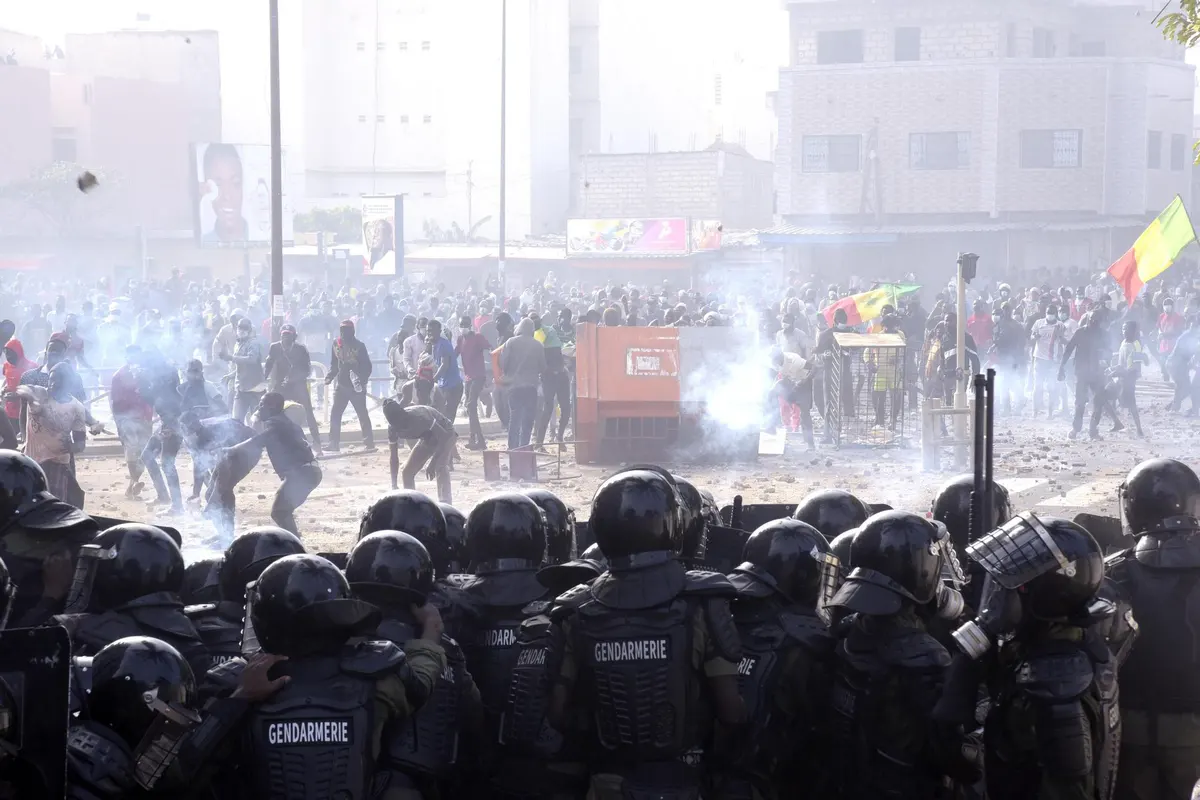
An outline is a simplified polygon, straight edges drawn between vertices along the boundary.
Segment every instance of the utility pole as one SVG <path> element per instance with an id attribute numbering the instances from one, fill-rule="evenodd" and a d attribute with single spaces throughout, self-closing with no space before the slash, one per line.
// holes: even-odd
<path id="1" fill-rule="evenodd" d="M 278 338 L 283 321 L 284 306 L 283 291 L 283 223 L 280 93 L 280 66 L 278 12 L 278 0 L 269 0 L 270 28 L 270 39 L 269 56 L 270 60 L 271 166 L 271 302 L 273 340 Z"/>
<path id="2" fill-rule="evenodd" d="M 468 225 L 467 228 L 468 239 L 470 236 L 470 232 L 473 226 L 473 190 L 474 186 L 473 181 L 473 161 L 469 161 L 466 176 Z"/>
<path id="3" fill-rule="evenodd" d="M 500 190 L 499 223 L 498 280 L 502 298 L 505 292 L 505 259 L 506 221 L 506 72 L 507 50 L 507 0 L 502 0 L 501 51 L 500 88 Z"/>

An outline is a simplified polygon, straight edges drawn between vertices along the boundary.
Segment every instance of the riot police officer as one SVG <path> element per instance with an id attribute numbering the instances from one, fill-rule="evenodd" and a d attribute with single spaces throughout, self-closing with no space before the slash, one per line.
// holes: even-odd
<path id="1" fill-rule="evenodd" d="M 702 778 L 703 747 L 709 741 L 713 717 L 730 726 L 745 722 L 745 705 L 738 691 L 737 672 L 742 646 L 728 606 L 736 591 L 725 575 L 687 571 L 678 556 L 683 532 L 679 495 L 672 484 L 657 471 L 635 470 L 616 475 L 603 483 L 593 498 L 590 521 L 597 543 L 609 560 L 608 573 L 559 597 L 552 613 L 561 631 L 549 656 L 558 669 L 547 715 L 556 729 L 568 735 L 584 730 L 592 753 L 590 797 L 599 800 L 651 796 L 668 800 L 698 797 Z"/>
<path id="2" fill-rule="evenodd" d="M 169 535 L 154 526 L 136 523 L 126 523 L 109 528 L 81 548 L 64 614 L 52 618 L 71 634 L 74 655 L 93 655 L 110 642 L 129 636 L 153 636 L 176 648 L 188 661 L 195 673 L 203 674 L 211 665 L 211 656 L 195 627 L 185 614 L 178 593 L 182 586 L 185 568 L 180 548 Z"/>
<path id="3" fill-rule="evenodd" d="M 31 621 L 23 624 L 37 624 L 60 611 L 64 595 L 52 596 L 43 580 L 43 564 L 52 559 L 62 562 L 73 561 L 80 547 L 93 539 L 100 528 L 90 516 L 50 494 L 45 474 L 34 460 L 16 451 L 0 450 L 0 556 L 7 565 L 17 589 L 10 616 L 14 623 L 28 616 Z"/>
<path id="4" fill-rule="evenodd" d="M 830 685 L 834 641 L 826 624 L 827 608 L 838 586 L 838 565 L 824 537 L 816 529 L 798 520 L 782 519 L 763 524 L 751 534 L 744 547 L 742 564 L 728 577 L 738 593 L 732 609 L 744 652 L 738 670 L 739 687 L 747 705 L 748 726 L 720 734 L 715 759 L 712 797 L 727 800 L 752 800 L 785 796 L 803 781 L 808 796 L 819 797 L 829 790 L 821 781 L 825 765 L 822 731 Z"/>
<path id="5" fill-rule="evenodd" d="M 519 651 L 518 632 L 523 621 L 544 609 L 538 603 L 550 600 L 552 596 L 536 577 L 546 553 L 544 514 L 535 502 L 522 494 L 504 493 L 485 498 L 467 515 L 467 544 L 473 575 L 462 576 L 450 600 L 466 613 L 459 634 L 469 669 L 478 686 L 484 707 L 488 742 L 500 744 L 500 725 Z M 502 744 L 494 760 L 484 765 L 482 780 L 487 781 L 493 794 L 520 794 L 539 787 L 543 765 L 521 763 L 505 757 Z"/>
<path id="6" fill-rule="evenodd" d="M 931 511 L 932 518 L 946 526 L 961 563 L 966 557 L 967 547 L 970 543 L 972 495 L 974 491 L 974 475 L 962 474 L 950 479 L 939 488 L 932 502 Z M 1013 514 L 1007 489 L 1001 485 L 993 482 L 993 496 L 992 515 L 984 520 L 982 527 L 984 532 L 991 532 L 1011 518 Z"/>
<path id="7" fill-rule="evenodd" d="M 1176 800 L 1189 797 L 1200 763 L 1200 631 L 1200 501 L 1200 480 L 1189 466 L 1172 459 L 1152 459 L 1135 466 L 1121 486 L 1121 506 L 1124 530 L 1136 539 L 1132 548 L 1109 559 L 1108 574 L 1124 601 L 1129 603 L 1139 631 L 1137 640 L 1120 670 L 1121 708 L 1123 731 L 1116 796 L 1122 800 Z"/>
<path id="8" fill-rule="evenodd" d="M 1086 530 L 1071 521 L 1023 513 L 969 546 L 968 557 L 980 566 L 985 578 L 979 617 L 956 631 L 955 637 L 966 656 L 986 659 L 988 695 L 991 701 L 985 724 L 987 797 L 997 800 L 1024 800 L 1028 798 L 1094 798 L 1108 800 L 1112 797 L 1120 735 L 1120 716 L 1117 704 L 1117 664 L 1096 624 L 1115 612 L 1113 605 L 1096 597 L 1103 579 L 1103 557 L 1100 547 Z M 977 696 L 973 687 L 963 684 L 962 704 L 973 708 Z"/>
<path id="9" fill-rule="evenodd" d="M 827 489 L 813 492 L 803 498 L 794 511 L 792 517 L 808 524 L 815 528 L 830 541 L 840 534 L 862 525 L 871 514 L 866 504 L 850 492 L 839 489 Z"/>
<path id="10" fill-rule="evenodd" d="M 91 660 L 92 680 L 86 711 L 68 734 L 67 756 L 69 773 L 68 797 L 72 800 L 99 800 L 141 796 L 143 791 L 154 788 L 173 766 L 174 752 L 168 752 L 145 735 L 165 718 L 186 731 L 200 723 L 196 710 L 196 684 L 191 668 L 176 649 L 155 638 L 135 636 L 116 640 L 100 649 Z"/>
<path id="11" fill-rule="evenodd" d="M 451 796 L 460 750 L 460 739 L 477 747 L 482 733 L 482 708 L 478 692 L 459 646 L 453 639 L 443 633 L 440 643 L 446 655 L 447 668 L 438 674 L 428 701 L 415 715 L 385 732 L 383 763 L 393 774 L 389 789 L 398 797 L 414 800 Z M 412 608 L 424 606 L 434 587 L 434 568 L 427 549 L 410 534 L 383 530 L 365 536 L 349 553 L 345 574 L 354 596 L 377 606 L 383 614 L 374 636 L 404 649 L 421 634 Z"/>
<path id="12" fill-rule="evenodd" d="M 466 573 L 469 561 L 466 551 L 466 516 L 457 508 L 447 503 L 438 503 L 439 507 L 442 511 L 446 522 L 447 539 L 450 549 L 451 556 L 448 570 L 450 574 L 461 574 Z"/>
<path id="13" fill-rule="evenodd" d="M 371 604 L 352 598 L 347 580 L 330 561 L 311 555 L 292 555 L 279 559 L 266 568 L 248 592 L 248 620 L 264 653 L 287 657 L 272 670 L 288 680 L 283 688 L 251 710 L 245 728 L 247 738 L 239 753 L 239 765 L 252 795 L 277 800 L 313 800 L 332 797 L 361 798 L 386 793 L 386 776 L 375 775 L 383 730 L 406 720 L 428 699 L 447 663 L 441 645 L 442 630 L 437 610 L 426 604 L 414 612 L 421 638 L 409 640 L 405 653 L 390 642 L 351 640 L 376 630 L 381 613 Z M 217 669 L 230 669 L 238 660 Z"/>
<path id="14" fill-rule="evenodd" d="M 220 557 L 197 560 L 188 565 L 185 570 L 183 586 L 180 592 L 180 600 L 187 606 L 214 603 L 218 602 L 220 598 L 218 575 L 221 561 Z"/>
<path id="15" fill-rule="evenodd" d="M 872 516 L 859 527 L 851 545 L 852 570 L 830 605 L 856 614 L 837 649 L 831 714 L 834 781 L 843 800 L 922 800 L 952 796 L 948 790 L 954 783 L 973 784 L 980 778 L 979 763 L 963 748 L 968 742 L 960 726 L 933 720 L 931 712 L 940 697 L 950 657 L 946 649 L 926 631 L 926 620 L 937 613 L 939 598 L 949 591 L 943 583 L 943 569 L 949 563 L 950 539 L 944 528 L 915 514 L 887 510 Z"/>
<path id="16" fill-rule="evenodd" d="M 424 546 L 431 556 L 437 580 L 443 580 L 451 574 L 452 548 L 448 535 L 446 518 L 439 504 L 423 493 L 413 490 L 403 489 L 390 491 L 376 499 L 364 513 L 360 522 L 358 540 L 378 531 L 401 531 L 414 537 Z"/>
<path id="17" fill-rule="evenodd" d="M 707 551 L 708 537 L 708 519 L 705 512 L 705 505 L 702 495 L 694 484 L 675 474 L 674 481 L 681 502 L 682 526 L 682 536 L 680 550 L 680 558 L 689 569 L 704 569 L 703 562 Z"/>
<path id="18" fill-rule="evenodd" d="M 242 654 L 243 625 L 247 585 L 257 579 L 264 569 L 276 560 L 285 556 L 305 553 L 304 546 L 295 534 L 272 525 L 249 529 L 231 543 L 220 562 L 217 579 L 219 597 L 215 603 L 190 606 L 184 609 L 208 649 L 214 664 L 224 663 Z"/>
<path id="19" fill-rule="evenodd" d="M 546 522 L 547 548 L 545 560 L 546 565 L 561 564 L 574 559 L 577 553 L 575 538 L 575 514 L 573 509 L 550 491 L 543 489 L 534 489 L 524 492 L 544 513 Z"/>

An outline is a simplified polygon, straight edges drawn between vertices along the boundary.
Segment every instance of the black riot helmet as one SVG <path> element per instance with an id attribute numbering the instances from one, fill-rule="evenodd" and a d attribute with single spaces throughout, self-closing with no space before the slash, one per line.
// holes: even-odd
<path id="1" fill-rule="evenodd" d="M 838 489 L 828 489 L 810 493 L 797 505 L 792 517 L 808 524 L 815 528 L 830 541 L 843 532 L 861 526 L 871 514 L 870 509 L 854 495 L 847 491 Z"/>
<path id="2" fill-rule="evenodd" d="M 359 541 L 348 554 L 345 576 L 355 595 L 382 608 L 399 604 L 405 607 L 409 605 L 423 606 L 434 587 L 434 568 L 428 551 L 414 536 L 396 531 L 380 531 L 369 535 Z"/>
<path id="3" fill-rule="evenodd" d="M 41 530 L 59 529 L 73 526 L 89 519 L 83 512 L 61 501 L 49 492 L 46 476 L 38 463 L 31 458 L 17 451 L 0 449 L 0 532 L 17 523 Z"/>
<path id="4" fill-rule="evenodd" d="M 1121 510 L 1124 529 L 1127 535 L 1140 536 L 1152 534 L 1190 533 L 1200 530 L 1200 479 L 1190 467 L 1175 459 L 1157 458 L 1142 462 L 1130 471 L 1120 488 Z"/>
<path id="5" fill-rule="evenodd" d="M 221 599 L 244 604 L 247 585 L 258 579 L 264 569 L 276 560 L 285 556 L 306 553 L 305 548 L 297 536 L 290 532 L 274 526 L 262 526 L 248 530 L 232 542 L 225 552 L 219 576 Z"/>
<path id="6" fill-rule="evenodd" d="M 218 557 L 198 560 L 188 565 L 185 570 L 183 585 L 180 591 L 180 599 L 186 605 L 214 603 L 220 600 L 220 596 L 218 576 L 222 559 Z"/>
<path id="7" fill-rule="evenodd" d="M 899 612 L 907 602 L 915 606 L 925 606 L 938 598 L 944 576 L 943 569 L 951 564 L 957 566 L 957 560 L 951 560 L 951 544 L 945 527 L 916 514 L 900 511 L 885 511 L 873 515 L 860 526 L 851 543 L 850 558 L 853 567 L 830 605 L 873 616 L 886 616 Z M 962 575 L 958 573 L 953 577 L 960 585 Z"/>
<path id="8" fill-rule="evenodd" d="M 979 564 L 989 577 L 1005 589 L 1018 592 L 1024 610 L 1035 619 L 1046 621 L 1064 621 L 1083 616 L 1105 577 L 1102 550 L 1090 533 L 1080 525 L 1065 519 L 1024 513 L 1015 517 L 968 547 L 968 557 Z"/>
<path id="9" fill-rule="evenodd" d="M 137 747 L 164 707 L 180 711 L 193 709 L 197 701 L 197 688 L 193 673 L 187 662 L 174 647 L 158 639 L 140 636 L 119 639 L 101 648 L 91 660 L 91 687 L 87 702 L 89 718 L 111 729 L 132 748 Z"/>
<path id="10" fill-rule="evenodd" d="M 368 633 L 378 625 L 381 613 L 373 605 L 353 598 L 346 578 L 330 561 L 315 555 L 300 554 L 281 558 L 269 565 L 249 588 L 247 595 L 248 607 L 247 615 L 258 643 L 265 652 L 279 655 L 300 656 L 335 651 L 351 637 Z"/>
<path id="11" fill-rule="evenodd" d="M 710 526 L 717 526 L 721 525 L 721 519 L 718 507 L 715 498 L 711 492 L 705 489 L 700 490 L 704 506 L 704 515 L 706 520 Z"/>
<path id="12" fill-rule="evenodd" d="M 406 489 L 391 491 L 381 496 L 367 509 L 362 518 L 358 535 L 359 540 L 376 531 L 400 531 L 410 534 L 423 544 L 432 558 L 436 573 L 439 578 L 450 574 L 451 546 L 448 540 L 446 519 L 439 504 L 423 493 Z"/>
<path id="13" fill-rule="evenodd" d="M 743 548 L 743 562 L 730 577 L 741 596 L 765 597 L 776 593 L 791 603 L 821 611 L 832 598 L 837 588 L 839 575 L 838 563 L 824 537 L 812 526 L 794 519 L 779 519 L 764 524 L 751 533 Z"/>
<path id="14" fill-rule="evenodd" d="M 545 556 L 547 543 L 545 519 L 540 507 L 527 496 L 517 493 L 501 493 L 487 498 L 475 506 L 468 516 L 466 525 L 467 547 L 473 569 L 477 574 L 518 569 L 539 568 Z"/>
<path id="15" fill-rule="evenodd" d="M 951 479 L 939 489 L 933 501 L 931 511 L 933 518 L 947 527 L 956 550 L 964 555 L 970 540 L 970 524 L 971 502 L 974 489 L 974 476 L 970 474 L 962 474 Z M 983 528 L 985 532 L 993 530 L 1012 517 L 1012 512 L 1008 492 L 1002 485 L 994 484 L 992 517 L 984 520 Z"/>
<path id="16" fill-rule="evenodd" d="M 6 564 L 0 559 L 0 631 L 7 629 L 17 586 L 11 577 L 10 572 Z"/>
<path id="17" fill-rule="evenodd" d="M 601 485 L 593 498 L 589 524 L 596 543 L 611 562 L 645 553 L 663 552 L 674 553 L 680 549 L 682 534 L 679 495 L 674 485 L 658 471 L 632 470 L 615 475 Z"/>
<path id="18" fill-rule="evenodd" d="M 545 561 L 547 565 L 561 564 L 576 558 L 575 526 L 576 521 L 574 510 L 552 492 L 542 489 L 533 489 L 523 493 L 541 509 L 545 517 L 547 542 Z"/>
<path id="19" fill-rule="evenodd" d="M 466 547 L 466 516 L 457 508 L 447 503 L 438 503 L 446 522 L 447 539 L 450 549 L 451 556 L 448 568 L 449 574 L 458 574 L 465 573 L 469 562 Z"/>
<path id="20" fill-rule="evenodd" d="M 140 597 L 159 592 L 178 592 L 182 588 L 185 570 L 184 560 L 179 547 L 169 535 L 157 527 L 138 523 L 126 523 L 109 528 L 80 549 L 75 574 L 65 606 L 66 613 L 98 612 L 114 609 Z"/>
<path id="21" fill-rule="evenodd" d="M 580 560 L 585 560 L 596 564 L 602 572 L 608 569 L 608 559 L 598 544 L 591 544 L 580 556 Z"/>
<path id="22" fill-rule="evenodd" d="M 680 556 L 686 560 L 699 560 L 704 557 L 707 545 L 707 528 L 708 522 L 705 516 L 705 506 L 703 497 L 697 487 L 689 481 L 678 476 L 674 476 L 677 491 L 681 500 L 682 528 L 681 533 Z"/>
<path id="23" fill-rule="evenodd" d="M 830 550 L 839 562 L 839 570 L 842 578 L 846 577 L 854 566 L 851 562 L 851 554 L 854 537 L 858 529 L 851 529 L 840 534 L 829 543 Z"/>

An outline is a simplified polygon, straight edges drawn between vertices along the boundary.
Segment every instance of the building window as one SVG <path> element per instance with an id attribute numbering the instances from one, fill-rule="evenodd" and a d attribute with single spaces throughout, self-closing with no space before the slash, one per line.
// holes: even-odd
<path id="1" fill-rule="evenodd" d="M 1081 152 L 1082 130 L 1026 130 L 1020 132 L 1020 167 L 1025 168 L 1076 168 L 1081 166 Z"/>
<path id="2" fill-rule="evenodd" d="M 381 51 L 385 50 L 387 46 L 385 42 L 377 42 L 376 47 L 377 51 Z"/>
<path id="3" fill-rule="evenodd" d="M 721 106 L 723 97 L 723 82 L 721 74 L 714 77 L 714 104 L 717 106 Z"/>
<path id="4" fill-rule="evenodd" d="M 1017 27 L 1016 23 L 1008 23 L 1006 27 L 1006 57 L 1016 57 L 1017 53 Z"/>
<path id="5" fill-rule="evenodd" d="M 401 124 L 408 124 L 409 122 L 409 116 L 407 115 L 401 115 L 400 120 Z"/>
<path id="6" fill-rule="evenodd" d="M 823 31 L 818 33 L 818 51 L 817 60 L 819 64 L 860 63 L 864 61 L 863 30 L 844 30 L 842 31 Z"/>
<path id="7" fill-rule="evenodd" d="M 910 168 L 918 170 L 947 170 L 968 168 L 970 161 L 970 132 L 938 132 L 936 133 L 915 133 L 910 135 Z"/>
<path id="8" fill-rule="evenodd" d="M 424 115 L 423 119 L 423 123 L 425 124 L 429 124 L 433 121 L 431 115 Z"/>
<path id="9" fill-rule="evenodd" d="M 1186 164 L 1186 139 L 1185 135 L 1179 134 L 1173 134 L 1171 140 L 1170 164 L 1171 171 L 1181 171 L 1185 170 Z"/>
<path id="10" fill-rule="evenodd" d="M 1033 56 L 1036 58 L 1049 58 L 1055 56 L 1055 46 L 1054 33 L 1052 30 L 1041 28 L 1033 28 Z"/>
<path id="11" fill-rule="evenodd" d="M 357 120 L 361 123 L 365 123 L 367 118 L 366 119 L 366 115 L 359 115 Z"/>
<path id="12" fill-rule="evenodd" d="M 385 115 L 377 115 L 376 119 L 377 123 L 381 123 L 385 122 L 386 119 Z"/>
<path id="13" fill-rule="evenodd" d="M 569 49 L 569 67 L 571 75 L 577 75 L 582 73 L 583 69 L 582 48 L 579 46 L 571 46 Z"/>
<path id="14" fill-rule="evenodd" d="M 920 61 L 921 28 L 916 27 L 905 27 L 895 29 L 895 61 Z"/>
<path id="15" fill-rule="evenodd" d="M 51 150 L 53 162 L 77 162 L 77 144 L 76 129 L 72 127 L 54 127 L 52 131 Z"/>
<path id="16" fill-rule="evenodd" d="M 407 51 L 408 47 L 407 48 L 408 43 L 405 41 L 399 43 L 399 50 L 403 52 L 403 51 Z"/>
<path id="17" fill-rule="evenodd" d="M 804 136 L 803 141 L 802 171 L 810 173 L 858 172 L 861 167 L 861 135 L 834 135 L 832 136 Z"/>
<path id="18" fill-rule="evenodd" d="M 431 41 L 422 41 L 421 46 L 422 51 L 426 52 L 430 51 L 431 47 Z"/>
<path id="19" fill-rule="evenodd" d="M 1102 57 L 1106 56 L 1106 42 L 1102 41 L 1084 41 L 1081 46 L 1081 56 L 1086 57 Z"/>
<path id="20" fill-rule="evenodd" d="M 1156 131 L 1147 131 L 1147 154 L 1146 163 L 1148 169 L 1161 169 L 1162 132 Z"/>
<path id="21" fill-rule="evenodd" d="M 365 51 L 365 42 L 358 42 L 355 48 L 359 51 Z"/>

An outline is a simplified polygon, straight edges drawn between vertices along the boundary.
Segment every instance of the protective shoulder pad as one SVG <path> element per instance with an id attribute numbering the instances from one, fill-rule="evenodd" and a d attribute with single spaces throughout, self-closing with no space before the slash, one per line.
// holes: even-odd
<path id="1" fill-rule="evenodd" d="M 590 585 L 577 585 L 564 593 L 554 600 L 549 616 L 556 621 L 568 618 L 578 611 L 581 606 L 591 599 Z"/>
<path id="2" fill-rule="evenodd" d="M 933 637 L 924 631 L 912 630 L 889 638 L 881 644 L 879 652 L 884 661 L 901 669 L 918 670 L 928 670 L 948 667 L 951 661 L 948 651 Z"/>
<path id="3" fill-rule="evenodd" d="M 544 614 L 529 617 L 521 623 L 518 636 L 519 640 L 529 641 L 543 637 L 553 624 L 550 617 Z"/>
<path id="4" fill-rule="evenodd" d="M 1082 651 L 1062 653 L 1052 653 L 1035 655 L 1018 664 L 1016 672 L 1016 682 L 1019 690 L 1031 697 L 1049 703 L 1060 703 L 1075 700 L 1088 691 L 1094 680 L 1094 667 L 1088 655 Z"/>
<path id="5" fill-rule="evenodd" d="M 190 619 L 195 619 L 205 617 L 216 612 L 217 604 L 199 604 L 187 606 L 183 609 L 185 615 Z"/>
<path id="6" fill-rule="evenodd" d="M 686 574 L 686 583 L 683 589 L 683 594 L 714 596 L 733 598 L 737 596 L 737 591 L 726 575 L 716 572 L 701 570 L 689 570 Z"/>
<path id="7" fill-rule="evenodd" d="M 1119 582 L 1123 581 L 1127 576 L 1127 572 L 1130 562 L 1136 561 L 1134 548 L 1129 548 L 1112 554 L 1104 559 L 1105 571 L 1110 578 Z"/>
<path id="8" fill-rule="evenodd" d="M 829 629 L 819 618 L 803 614 L 785 612 L 779 615 L 779 623 L 788 637 L 799 644 L 811 653 L 824 656 L 832 654 L 836 641 Z"/>
<path id="9" fill-rule="evenodd" d="M 522 610 L 522 616 L 531 617 L 547 614 L 552 605 L 553 601 L 547 600 L 536 600 L 526 605 Z"/>
<path id="10" fill-rule="evenodd" d="M 446 634 L 443 634 L 441 643 L 448 663 L 465 663 L 465 656 L 457 640 Z"/>
<path id="11" fill-rule="evenodd" d="M 380 640 L 365 640 L 349 647 L 341 659 L 340 666 L 343 672 L 354 675 L 371 678 L 382 677 L 394 672 L 406 663 L 406 657 L 403 651 L 392 642 Z"/>
<path id="12" fill-rule="evenodd" d="M 206 674 L 203 682 L 208 690 L 208 694 L 224 696 L 236 689 L 240 681 L 241 676 L 248 663 L 243 658 L 234 658 L 209 669 Z"/>

